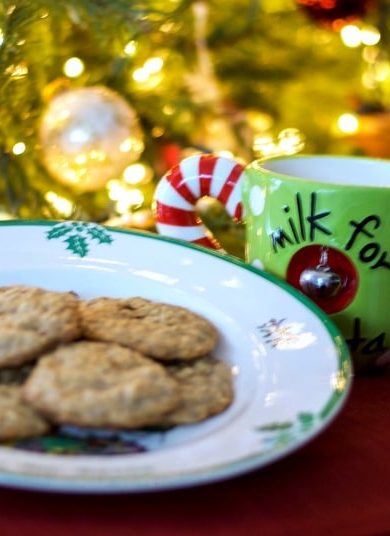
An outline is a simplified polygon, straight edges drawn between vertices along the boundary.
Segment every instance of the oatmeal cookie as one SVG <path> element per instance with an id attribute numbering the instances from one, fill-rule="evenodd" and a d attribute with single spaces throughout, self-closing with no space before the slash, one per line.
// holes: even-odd
<path id="1" fill-rule="evenodd" d="M 59 348 L 40 359 L 24 386 L 23 395 L 28 402 L 40 412 L 56 423 L 92 427 L 121 427 L 130 428 L 141 427 L 153 424 L 178 403 L 178 389 L 177 382 L 171 378 L 163 366 L 137 352 L 112 343 L 80 341 Z"/>
<path id="2" fill-rule="evenodd" d="M 112 341 L 124 346 L 134 349 L 154 358 L 162 360 L 186 359 L 193 359 L 207 354 L 216 346 L 218 338 L 217 330 L 207 319 L 183 307 L 157 302 L 137 297 L 125 299 L 99 298 L 81 304 L 81 315 L 84 337 L 93 340 Z"/>
<path id="3" fill-rule="evenodd" d="M 5 440 L 31 437 L 43 435 L 49 431 L 50 427 L 49 423 L 32 408 L 27 403 L 23 401 L 21 394 L 21 387 L 14 385 L 0 385 L 0 440 Z"/>
<path id="4" fill-rule="evenodd" d="M 228 366 L 223 362 L 211 357 L 205 357 L 195 361 L 166 366 L 167 371 L 176 380 L 179 385 L 180 399 L 178 406 L 164 417 L 161 422 L 162 425 L 173 425 L 195 423 L 222 412 L 230 405 L 233 399 L 233 389 L 231 372 Z"/>
<path id="5" fill-rule="evenodd" d="M 9 325 L 2 325 L 0 328 L 0 366 L 16 366 L 34 359 L 43 352 L 49 348 L 49 342 L 46 337 L 34 331 L 20 328 Z"/>
<path id="6" fill-rule="evenodd" d="M 71 292 L 55 292 L 36 287 L 31 287 L 20 285 L 0 287 L 0 367 L 15 366 L 34 360 L 43 352 L 60 343 L 72 341 L 80 336 L 81 330 L 78 305 L 79 299 Z"/>

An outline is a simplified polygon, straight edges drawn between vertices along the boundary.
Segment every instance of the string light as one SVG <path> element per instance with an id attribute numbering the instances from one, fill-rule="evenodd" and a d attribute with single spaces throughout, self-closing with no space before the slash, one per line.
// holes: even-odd
<path id="1" fill-rule="evenodd" d="M 132 76 L 133 80 L 138 83 L 143 85 L 146 89 L 150 89 L 156 86 L 161 82 L 162 78 L 162 69 L 164 65 L 164 61 L 162 57 L 158 56 L 149 58 L 141 67 L 134 70 Z"/>
<path id="2" fill-rule="evenodd" d="M 153 172 L 151 168 L 141 163 L 136 163 L 126 167 L 123 173 L 123 177 L 124 181 L 128 184 L 144 184 L 150 182 L 153 176 Z"/>
<path id="3" fill-rule="evenodd" d="M 126 187 L 117 179 L 112 179 L 114 180 L 110 180 L 107 184 L 108 195 L 110 199 L 117 202 L 126 190 Z"/>
<path id="4" fill-rule="evenodd" d="M 5 74 L 10 75 L 13 79 L 18 80 L 25 77 L 28 73 L 28 68 L 26 63 L 24 62 L 20 62 L 20 63 L 15 65 L 13 64 L 7 67 L 5 71 Z"/>
<path id="5" fill-rule="evenodd" d="M 26 146 L 24 142 L 18 142 L 14 144 L 12 148 L 12 153 L 15 155 L 20 155 L 24 153 L 26 149 Z"/>
<path id="6" fill-rule="evenodd" d="M 295 128 L 290 127 L 280 131 L 276 140 L 271 134 L 262 134 L 255 137 L 253 144 L 253 149 L 256 156 L 262 158 L 280 155 L 295 154 L 301 151 L 305 145 L 305 138 L 302 132 Z"/>
<path id="7" fill-rule="evenodd" d="M 278 135 L 278 142 L 277 146 L 279 151 L 283 154 L 294 154 L 301 151 L 305 145 L 305 140 L 303 135 L 298 129 L 294 128 L 286 128 L 281 131 Z"/>
<path id="8" fill-rule="evenodd" d="M 273 120 L 272 116 L 266 113 L 255 110 L 249 110 L 246 115 L 247 116 L 247 120 L 252 129 L 259 134 L 267 131 L 271 128 L 273 124 Z"/>
<path id="9" fill-rule="evenodd" d="M 379 31 L 376 27 L 366 25 L 360 28 L 356 25 L 350 24 L 342 27 L 340 31 L 341 39 L 345 46 L 351 48 L 355 48 L 361 45 L 374 46 L 378 44 L 381 38 L 381 35 Z"/>
<path id="10" fill-rule="evenodd" d="M 146 71 L 150 73 L 150 74 L 159 72 L 162 68 L 164 64 L 164 62 L 163 58 L 159 57 L 153 57 L 148 59 L 145 63 L 143 67 Z"/>
<path id="11" fill-rule="evenodd" d="M 125 46 L 123 50 L 125 55 L 129 57 L 131 57 L 135 56 L 138 46 L 136 41 L 134 40 L 130 40 Z"/>
<path id="12" fill-rule="evenodd" d="M 0 211 L 0 220 L 11 220 L 16 218 L 11 214 L 5 211 L 1 210 Z"/>
<path id="13" fill-rule="evenodd" d="M 172 116 L 174 114 L 175 110 L 175 108 L 170 104 L 166 104 L 162 109 L 164 115 L 168 116 Z"/>
<path id="14" fill-rule="evenodd" d="M 130 187 L 124 180 L 114 179 L 107 182 L 108 197 L 113 201 L 115 201 L 115 212 L 122 215 L 139 207 L 145 202 L 145 197 L 143 192 L 139 189 Z"/>
<path id="15" fill-rule="evenodd" d="M 390 63 L 387 61 L 379 61 L 375 66 L 375 80 L 379 82 L 383 82 L 389 77 L 390 71 Z"/>
<path id="16" fill-rule="evenodd" d="M 66 76 L 70 78 L 76 78 L 78 77 L 84 72 L 85 68 L 84 64 L 80 58 L 76 57 L 71 57 L 73 58 L 70 58 L 65 62 L 63 67 L 63 71 Z"/>
<path id="17" fill-rule="evenodd" d="M 120 152 L 125 153 L 133 151 L 136 151 L 140 153 L 144 150 L 144 144 L 142 140 L 135 138 L 131 137 L 127 137 L 120 145 L 119 148 Z"/>
<path id="18" fill-rule="evenodd" d="M 345 46 L 351 48 L 355 48 L 361 45 L 362 42 L 361 37 L 361 32 L 358 26 L 349 24 L 351 25 L 346 25 L 342 28 L 340 32 L 341 38 Z"/>
<path id="19" fill-rule="evenodd" d="M 134 71 L 132 76 L 134 81 L 138 82 L 139 83 L 143 83 L 147 81 L 150 75 L 144 68 L 139 68 Z"/>
<path id="20" fill-rule="evenodd" d="M 45 198 L 55 209 L 58 213 L 63 215 L 64 217 L 68 217 L 72 215 L 73 211 L 73 204 L 67 199 L 58 195 L 54 192 L 50 191 L 45 194 Z"/>
<path id="21" fill-rule="evenodd" d="M 362 44 L 366 45 L 367 46 L 374 46 L 378 44 L 381 38 L 381 35 L 378 29 L 372 26 L 366 26 L 361 29 L 360 35 Z"/>
<path id="22" fill-rule="evenodd" d="M 165 131 L 166 130 L 162 127 L 156 126 L 152 128 L 151 133 L 152 137 L 157 138 L 161 137 L 164 135 Z"/>
<path id="23" fill-rule="evenodd" d="M 351 113 L 344 113 L 339 116 L 337 120 L 337 126 L 340 131 L 345 134 L 351 134 L 356 133 L 359 129 L 359 120 L 357 116 Z"/>
<path id="24" fill-rule="evenodd" d="M 135 189 L 130 189 L 124 192 L 120 199 L 117 202 L 115 206 L 116 212 L 119 214 L 123 214 L 137 207 L 141 206 L 144 202 L 144 195 L 142 191 L 134 188 Z"/>
<path id="25" fill-rule="evenodd" d="M 276 150 L 276 144 L 275 144 L 272 136 L 264 134 L 263 135 L 255 136 L 253 144 L 253 149 L 256 155 L 265 157 L 270 155 L 275 154 Z"/>
<path id="26" fill-rule="evenodd" d="M 216 152 L 216 154 L 219 156 L 227 158 L 235 158 L 235 156 L 232 151 L 226 150 L 221 150 Z"/>

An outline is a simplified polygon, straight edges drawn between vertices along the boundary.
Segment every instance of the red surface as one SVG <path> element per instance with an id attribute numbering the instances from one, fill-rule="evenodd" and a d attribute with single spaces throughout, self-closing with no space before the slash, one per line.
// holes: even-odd
<path id="1" fill-rule="evenodd" d="M 0 536 L 9 536 L 220 536 L 377 536 L 390 534 L 390 372 L 379 376 L 356 378 L 349 399 L 337 418 L 322 434 L 296 453 L 266 468 L 232 480 L 195 488 L 166 492 L 104 496 L 51 494 L 0 489 Z"/>

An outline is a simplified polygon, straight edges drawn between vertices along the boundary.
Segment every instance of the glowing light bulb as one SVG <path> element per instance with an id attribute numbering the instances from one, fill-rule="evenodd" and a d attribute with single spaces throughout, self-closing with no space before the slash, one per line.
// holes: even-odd
<path id="1" fill-rule="evenodd" d="M 345 46 L 351 48 L 355 48 L 362 44 L 361 34 L 361 30 L 355 25 L 347 25 L 342 28 L 340 32 L 341 38 Z"/>
<path id="2" fill-rule="evenodd" d="M 152 57 L 147 60 L 144 64 L 144 69 L 150 73 L 156 73 L 160 71 L 162 69 L 164 62 L 163 58 L 159 57 Z"/>
<path id="3" fill-rule="evenodd" d="M 164 64 L 163 58 L 159 56 L 148 58 L 142 66 L 138 68 L 133 71 L 132 76 L 133 80 L 141 85 L 140 89 L 149 90 L 159 85 L 163 78 L 162 68 Z"/>
<path id="4" fill-rule="evenodd" d="M 142 152 L 144 148 L 144 145 L 142 141 L 132 137 L 127 137 L 127 138 L 123 140 L 119 147 L 119 150 L 123 153 L 127 153 L 131 151 L 138 151 Z"/>
<path id="5" fill-rule="evenodd" d="M 132 75 L 133 80 L 139 83 L 142 83 L 147 81 L 150 75 L 149 71 L 148 71 L 142 67 L 135 70 L 134 71 Z"/>
<path id="6" fill-rule="evenodd" d="M 70 58 L 65 62 L 63 67 L 63 71 L 66 76 L 70 78 L 76 78 L 78 77 L 84 72 L 85 68 L 84 64 L 81 59 L 76 57 L 71 57 L 73 58 Z"/>
<path id="7" fill-rule="evenodd" d="M 278 147 L 281 153 L 286 154 L 294 154 L 302 150 L 305 145 L 305 141 L 304 136 L 298 129 L 294 128 L 286 128 L 278 133 Z"/>
<path id="8" fill-rule="evenodd" d="M 363 27 L 360 33 L 362 43 L 367 46 L 374 46 L 379 43 L 380 39 L 381 39 L 381 35 L 378 29 L 372 26 L 367 26 Z"/>
<path id="9" fill-rule="evenodd" d="M 144 201 L 144 195 L 141 190 L 136 189 L 132 189 L 124 192 L 120 199 L 119 198 L 115 206 L 117 214 L 123 214 L 131 209 L 142 205 Z"/>
<path id="10" fill-rule="evenodd" d="M 247 113 L 247 117 L 249 125 L 257 132 L 262 133 L 260 132 L 265 132 L 271 128 L 273 124 L 273 118 L 268 114 L 260 112 L 256 110 L 249 110 Z"/>
<path id="11" fill-rule="evenodd" d="M 380 82 L 381 82 L 385 81 L 388 77 L 390 72 L 390 63 L 386 61 L 381 61 L 377 63 L 375 71 L 375 79 Z"/>
<path id="12" fill-rule="evenodd" d="M 5 71 L 6 74 L 11 76 L 12 78 L 17 80 L 23 78 L 29 73 L 27 64 L 23 61 L 18 64 L 15 65 L 13 64 L 6 68 Z"/>
<path id="13" fill-rule="evenodd" d="M 158 138 L 164 135 L 165 131 L 166 130 L 162 127 L 156 126 L 154 128 L 153 126 L 151 133 L 154 138 Z"/>
<path id="14" fill-rule="evenodd" d="M 136 54 L 138 46 L 137 42 L 135 40 L 131 40 L 125 45 L 124 49 L 123 49 L 126 56 L 132 57 Z"/>
<path id="15" fill-rule="evenodd" d="M 110 199 L 116 201 L 120 200 L 122 196 L 126 193 L 126 187 L 119 180 L 115 179 L 111 180 L 107 183 L 108 195 Z"/>
<path id="16" fill-rule="evenodd" d="M 59 213 L 66 217 L 70 217 L 73 212 L 73 204 L 67 199 L 58 195 L 54 192 L 50 191 L 45 194 L 45 198 L 55 209 Z"/>
<path id="17" fill-rule="evenodd" d="M 166 104 L 162 109 L 163 113 L 168 116 L 172 116 L 175 112 L 175 108 L 171 105 L 170 104 Z"/>
<path id="18" fill-rule="evenodd" d="M 76 164 L 81 166 L 86 164 L 87 160 L 88 160 L 87 155 L 83 154 L 79 154 L 75 156 L 74 161 Z"/>
<path id="19" fill-rule="evenodd" d="M 26 149 L 26 147 L 25 143 L 21 142 L 16 142 L 12 148 L 12 151 L 14 155 L 20 155 L 24 153 Z"/>
<path id="20" fill-rule="evenodd" d="M 337 121 L 337 125 L 340 131 L 346 134 L 351 134 L 356 133 L 359 129 L 359 120 L 357 116 L 353 114 L 349 113 L 344 113 L 338 117 Z"/>
<path id="21" fill-rule="evenodd" d="M 264 134 L 264 135 L 255 136 L 253 143 L 253 148 L 254 152 L 258 155 L 265 156 L 270 156 L 276 152 L 276 144 L 275 144 L 272 136 Z"/>
<path id="22" fill-rule="evenodd" d="M 0 48 L 3 45 L 4 41 L 4 33 L 2 29 L 0 29 Z"/>
<path id="23" fill-rule="evenodd" d="M 127 166 L 123 173 L 123 178 L 126 183 L 131 184 L 137 184 L 149 182 L 151 179 L 153 174 L 151 168 L 148 167 L 141 163 L 138 163 Z"/>
<path id="24" fill-rule="evenodd" d="M 221 150 L 216 152 L 216 154 L 219 156 L 227 158 L 234 158 L 234 155 L 231 151 L 227 150 Z"/>

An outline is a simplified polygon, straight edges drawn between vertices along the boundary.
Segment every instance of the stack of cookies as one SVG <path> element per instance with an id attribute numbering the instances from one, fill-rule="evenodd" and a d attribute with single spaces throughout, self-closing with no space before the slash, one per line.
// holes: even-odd
<path id="1" fill-rule="evenodd" d="M 233 387 L 230 369 L 226 364 L 211 355 L 218 341 L 218 331 L 208 320 L 186 308 L 153 301 L 137 297 L 125 299 L 102 297 L 87 301 L 70 292 L 57 292 L 31 286 L 15 285 L 0 288 L 0 440 L 4 440 L 44 435 L 57 426 L 70 425 L 88 428 L 131 429 L 160 426 L 165 427 L 199 422 L 226 409 L 233 401 Z"/>

